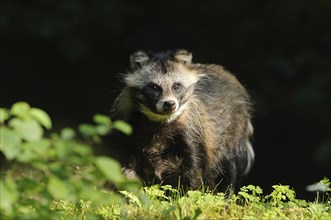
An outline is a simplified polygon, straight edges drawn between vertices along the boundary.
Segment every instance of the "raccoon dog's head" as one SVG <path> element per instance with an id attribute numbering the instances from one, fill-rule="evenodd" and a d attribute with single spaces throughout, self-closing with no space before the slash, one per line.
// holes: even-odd
<path id="1" fill-rule="evenodd" d="M 131 71 L 124 78 L 126 85 L 130 90 L 131 99 L 136 109 L 146 115 L 149 120 L 156 121 L 165 121 L 169 122 L 177 118 L 186 108 L 192 95 L 195 85 L 199 78 L 199 75 L 191 67 L 192 54 L 184 50 L 178 50 L 176 51 L 172 51 L 155 53 L 139 51 L 131 55 L 130 59 L 131 63 Z"/>

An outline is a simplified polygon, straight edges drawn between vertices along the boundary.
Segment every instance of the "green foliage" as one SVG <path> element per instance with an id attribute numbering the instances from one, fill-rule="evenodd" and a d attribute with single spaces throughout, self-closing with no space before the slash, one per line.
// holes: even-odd
<path id="1" fill-rule="evenodd" d="M 66 201 L 70 204 L 80 204 L 81 211 L 87 207 L 81 205 L 93 202 L 103 204 L 112 200 L 122 202 L 120 195 L 107 190 L 104 186 L 107 181 L 119 188 L 133 192 L 138 192 L 140 185 L 138 181 L 128 180 L 123 176 L 120 166 L 117 161 L 106 157 L 97 157 L 93 155 L 91 146 L 83 142 L 77 141 L 76 137 L 81 136 L 90 144 L 99 144 L 103 135 L 107 135 L 113 127 L 109 117 L 99 114 L 94 117 L 95 125 L 81 125 L 78 133 L 73 129 L 64 127 L 59 134 L 53 133 L 48 137 L 44 135 L 44 128 L 51 129 L 52 125 L 50 117 L 42 109 L 34 108 L 24 102 L 18 102 L 9 109 L 0 108 L 1 118 L 0 122 L 1 132 L 0 150 L 8 161 L 9 168 L 3 171 L 1 178 L 1 218 L 56 218 L 60 215 L 57 212 L 59 201 Z M 85 216 L 81 213 L 73 216 Z"/>
<path id="2" fill-rule="evenodd" d="M 77 131 L 71 128 L 64 128 L 58 133 L 53 133 L 48 137 L 44 135 L 44 129 L 51 129 L 51 121 L 48 115 L 40 109 L 32 108 L 26 103 L 22 102 L 13 105 L 11 109 L 0 108 L 0 116 L 1 134 L 0 149 L 8 162 L 8 168 L 1 173 L 0 188 L 0 219 L 178 219 L 182 220 L 199 219 L 329 219 L 331 215 L 330 180 L 325 178 L 310 188 L 317 192 L 316 201 L 312 202 L 296 199 L 295 191 L 286 185 L 273 185 L 273 191 L 268 195 L 264 196 L 261 188 L 253 185 L 243 186 L 237 195 L 231 194 L 227 196 L 223 193 L 214 194 L 205 190 L 184 192 L 180 187 L 174 188 L 168 185 L 162 186 L 158 185 L 143 187 L 135 180 L 128 180 L 122 175 L 121 168 L 117 161 L 104 156 L 94 156 L 90 145 L 101 143 L 103 135 L 107 135 L 113 127 L 127 134 L 132 132 L 130 127 L 123 122 L 113 122 L 105 115 L 94 115 L 94 125 L 88 124 L 81 125 Z M 116 190 L 105 187 L 105 183 L 110 183 L 115 186 Z M 319 198 L 319 190 L 324 194 Z"/>
<path id="3" fill-rule="evenodd" d="M 186 193 L 182 192 L 169 186 L 165 186 L 153 185 L 155 186 L 145 187 L 141 190 L 147 198 L 147 202 L 143 203 L 135 194 L 125 191 L 120 191 L 127 199 L 127 204 L 120 206 L 105 206 L 98 210 L 98 213 L 102 213 L 103 218 L 108 219 L 328 219 L 331 213 L 330 202 L 330 197 L 320 203 L 312 202 L 308 202 L 304 200 L 299 200 L 295 198 L 295 192 L 287 186 L 281 185 L 273 186 L 273 190 L 268 196 L 263 196 L 261 187 L 250 185 L 242 187 L 240 191 L 237 195 L 231 194 L 227 199 L 224 193 L 213 194 L 213 193 L 201 191 L 189 191 Z"/>
<path id="4" fill-rule="evenodd" d="M 261 201 L 262 194 L 263 192 L 261 188 L 257 186 L 249 185 L 247 186 L 243 186 L 240 191 L 239 193 L 238 191 L 238 196 L 240 196 L 244 199 L 245 203 L 256 203 Z"/>
<path id="5" fill-rule="evenodd" d="M 93 119 L 93 121 L 98 125 L 83 124 L 79 126 L 79 131 L 83 136 L 86 140 L 89 140 L 96 143 L 101 143 L 101 136 L 103 136 L 109 133 L 111 129 L 115 129 L 120 131 L 128 135 L 132 134 L 132 129 L 130 125 L 129 125 L 123 121 L 119 120 L 114 122 L 111 121 L 109 117 L 100 114 L 96 114 Z"/>
<path id="6" fill-rule="evenodd" d="M 99 169 L 104 175 L 108 180 L 117 185 L 118 185 L 122 182 L 126 180 L 125 179 L 121 172 L 121 168 L 117 161 L 114 160 L 106 157 L 97 157 L 95 161 L 96 164 Z M 109 172 L 110 169 L 113 172 Z"/>
<path id="7" fill-rule="evenodd" d="M 289 186 L 285 185 L 275 185 L 271 187 L 275 188 L 274 189 L 273 192 L 266 198 L 269 199 L 270 197 L 271 202 L 270 202 L 272 206 L 284 207 L 283 206 L 285 201 L 293 201 L 295 198 L 295 191 L 289 188 Z"/>

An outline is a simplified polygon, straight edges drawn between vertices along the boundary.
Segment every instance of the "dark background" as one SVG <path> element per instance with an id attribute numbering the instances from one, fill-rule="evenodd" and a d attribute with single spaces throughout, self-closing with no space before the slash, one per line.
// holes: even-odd
<path id="1" fill-rule="evenodd" d="M 148 2 L 94 1 L 81 1 L 50 0 L 28 1 L 8 0 L 2 1 L 0 11 L 1 33 L 1 45 L 0 106 L 9 108 L 15 101 L 26 101 L 33 106 L 44 109 L 51 115 L 55 127 L 72 126 L 91 121 L 92 116 L 96 113 L 108 114 L 111 104 L 120 88 L 118 73 L 127 71 L 129 54 L 139 49 L 160 50 L 183 48 L 192 51 L 195 62 L 220 64 L 234 73 L 248 90 L 254 102 L 255 110 L 254 116 L 256 161 L 254 168 L 245 182 L 259 185 L 267 192 L 271 190 L 271 185 L 281 183 L 293 186 L 300 197 L 308 198 L 310 194 L 305 191 L 305 186 L 320 180 L 324 176 L 331 177 L 331 1 L 211 1 L 195 2 L 183 1 L 154 3 Z"/>

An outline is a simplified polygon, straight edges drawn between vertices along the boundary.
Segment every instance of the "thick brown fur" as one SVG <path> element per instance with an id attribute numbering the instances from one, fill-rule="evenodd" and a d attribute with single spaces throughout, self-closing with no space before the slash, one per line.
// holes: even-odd
<path id="1" fill-rule="evenodd" d="M 198 189 L 203 185 L 214 191 L 225 191 L 230 185 L 235 192 L 239 187 L 241 178 L 248 173 L 254 160 L 254 153 L 249 140 L 253 133 L 251 122 L 251 105 L 249 97 L 245 89 L 232 74 L 219 65 L 195 64 L 191 62 L 192 55 L 184 50 L 156 53 L 137 52 L 131 56 L 131 71 L 123 75 L 125 85 L 113 105 L 113 119 L 123 119 L 133 126 L 133 133 L 130 137 L 117 132 L 113 137 L 115 156 L 123 165 L 124 174 L 131 178 L 139 178 L 147 184 L 163 183 L 178 186 L 178 180 L 187 189 Z M 167 105 L 170 99 L 170 111 Z"/>

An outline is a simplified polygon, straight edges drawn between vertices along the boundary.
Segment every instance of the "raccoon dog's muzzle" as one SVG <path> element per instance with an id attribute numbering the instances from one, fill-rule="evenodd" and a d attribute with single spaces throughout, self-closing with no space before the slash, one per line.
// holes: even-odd
<path id="1" fill-rule="evenodd" d="M 169 98 L 165 99 L 162 99 L 158 101 L 155 105 L 156 112 L 153 111 L 145 105 L 141 104 L 140 107 L 140 111 L 146 115 L 150 120 L 155 121 L 165 121 L 169 122 L 175 120 L 181 113 L 184 109 L 184 106 L 180 107 L 179 104 L 178 100 L 175 98 Z"/>
<path id="2" fill-rule="evenodd" d="M 156 107 L 157 112 L 163 114 L 170 114 L 176 112 L 179 108 L 179 101 L 178 103 L 177 99 L 171 97 L 163 99 L 162 99 L 157 102 Z"/>

